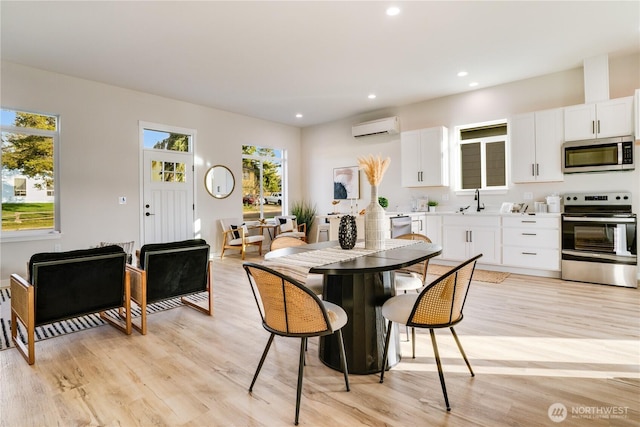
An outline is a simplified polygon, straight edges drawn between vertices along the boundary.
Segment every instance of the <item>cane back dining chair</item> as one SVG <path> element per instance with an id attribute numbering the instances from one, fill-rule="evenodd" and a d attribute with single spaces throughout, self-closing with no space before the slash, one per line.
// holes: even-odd
<path id="1" fill-rule="evenodd" d="M 270 334 L 269 338 L 249 388 L 251 393 L 275 336 L 292 337 L 301 338 L 299 361 L 295 417 L 295 425 L 298 425 L 305 356 L 305 350 L 307 339 L 311 337 L 337 334 L 342 368 L 347 392 L 350 390 L 344 346 L 341 328 L 347 323 L 347 314 L 342 308 L 334 304 L 321 300 L 311 291 L 301 283 L 268 267 L 251 263 L 244 263 L 244 267 L 247 273 L 253 294 L 261 316 L 263 326 Z"/>
<path id="2" fill-rule="evenodd" d="M 394 273 L 394 280 L 393 280 L 395 295 L 409 291 L 414 290 L 417 292 L 424 286 L 426 282 L 429 259 L 401 269 L 395 270 Z M 425 235 L 417 233 L 409 233 L 395 237 L 396 239 L 415 240 L 423 241 L 427 243 L 432 243 L 432 241 Z M 407 340 L 409 339 L 408 326 L 405 325 Z M 413 341 L 413 352 L 415 358 L 415 341 Z"/>
<path id="3" fill-rule="evenodd" d="M 424 286 L 425 284 L 429 259 L 401 269 L 395 270 L 394 275 L 394 286 L 396 294 L 403 293 L 410 290 L 418 290 Z M 410 233 L 395 237 L 396 239 L 415 240 L 419 240 L 428 243 L 432 242 L 428 237 L 422 234 L 414 233 Z"/>
<path id="4" fill-rule="evenodd" d="M 463 309 L 477 260 L 483 255 L 479 254 L 455 267 L 432 282 L 419 294 L 412 293 L 399 295 L 390 298 L 383 304 L 382 311 L 383 316 L 388 320 L 388 327 L 383 356 L 385 366 L 387 361 L 390 334 L 393 322 L 407 325 L 413 328 L 425 328 L 429 329 L 441 385 L 447 410 L 451 410 L 446 389 L 445 381 L 435 336 L 434 329 L 448 327 L 451 331 L 460 352 L 472 376 L 475 375 L 457 336 L 453 327 L 463 319 Z M 380 384 L 384 379 L 385 369 L 382 369 L 380 377 Z M 412 339 L 415 344 L 415 330 L 412 328 Z"/>
<path id="5" fill-rule="evenodd" d="M 270 249 L 271 251 L 284 248 L 308 245 L 308 243 L 296 237 L 279 235 L 271 243 Z M 323 285 L 324 275 L 320 274 L 313 274 L 308 274 L 304 284 L 308 288 L 317 295 L 321 296 L 323 292 Z"/>

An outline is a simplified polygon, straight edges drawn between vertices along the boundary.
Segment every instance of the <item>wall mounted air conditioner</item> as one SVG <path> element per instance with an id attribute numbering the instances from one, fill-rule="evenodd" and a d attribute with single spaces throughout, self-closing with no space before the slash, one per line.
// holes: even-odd
<path id="1" fill-rule="evenodd" d="M 397 116 L 390 117 L 358 124 L 352 127 L 352 135 L 357 138 L 362 137 L 381 134 L 388 134 L 390 135 L 399 133 L 399 121 Z"/>

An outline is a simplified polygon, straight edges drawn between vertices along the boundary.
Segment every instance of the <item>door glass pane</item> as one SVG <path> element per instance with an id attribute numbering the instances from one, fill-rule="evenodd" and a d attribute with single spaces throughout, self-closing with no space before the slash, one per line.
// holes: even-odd
<path id="1" fill-rule="evenodd" d="M 163 177 L 162 162 L 154 160 L 152 160 L 151 163 L 151 181 L 155 182 L 159 182 L 163 181 Z"/>
<path id="2" fill-rule="evenodd" d="M 153 160 L 151 162 L 151 180 L 155 182 L 178 182 L 182 183 L 186 182 L 186 176 L 185 172 L 186 168 L 185 163 L 175 162 L 165 162 Z"/>

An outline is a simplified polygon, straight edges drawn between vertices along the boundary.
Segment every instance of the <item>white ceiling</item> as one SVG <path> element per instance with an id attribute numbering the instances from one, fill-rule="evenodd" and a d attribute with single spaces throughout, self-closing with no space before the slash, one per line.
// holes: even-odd
<path id="1" fill-rule="evenodd" d="M 0 1 L 1 28 L 1 56 L 3 60 L 301 127 L 322 123 L 388 107 L 402 105 L 472 90 L 467 84 L 476 80 L 481 88 L 555 72 L 582 67 L 583 59 L 607 53 L 611 57 L 640 51 L 640 1 L 584 1 L 412 1 L 408 2 L 376 1 L 258 1 L 139 1 L 46 1 Z M 387 17 L 384 10 L 393 3 L 401 8 L 399 16 Z M 456 77 L 458 70 L 468 70 L 468 77 Z M 373 101 L 366 97 L 370 92 L 378 95 Z"/>

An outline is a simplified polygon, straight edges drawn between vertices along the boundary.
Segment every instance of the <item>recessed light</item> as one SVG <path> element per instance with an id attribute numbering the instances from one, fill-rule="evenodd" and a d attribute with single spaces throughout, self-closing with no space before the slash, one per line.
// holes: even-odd
<path id="1" fill-rule="evenodd" d="M 373 94 L 369 94 L 368 97 L 370 99 L 375 99 L 376 97 L 376 95 L 372 93 Z"/>
<path id="2" fill-rule="evenodd" d="M 469 83 L 469 86 L 472 87 L 478 86 L 478 82 L 473 82 Z"/>
<path id="3" fill-rule="evenodd" d="M 463 77 L 468 75 L 468 72 L 466 71 L 461 71 L 457 73 L 458 78 L 459 77 Z"/>
<path id="4" fill-rule="evenodd" d="M 302 118 L 303 116 L 303 114 L 299 113 L 297 113 L 295 117 L 298 118 Z"/>
<path id="5" fill-rule="evenodd" d="M 400 9 L 397 7 L 390 7 L 386 10 L 386 14 L 389 16 L 395 16 L 399 14 L 400 13 Z"/>

